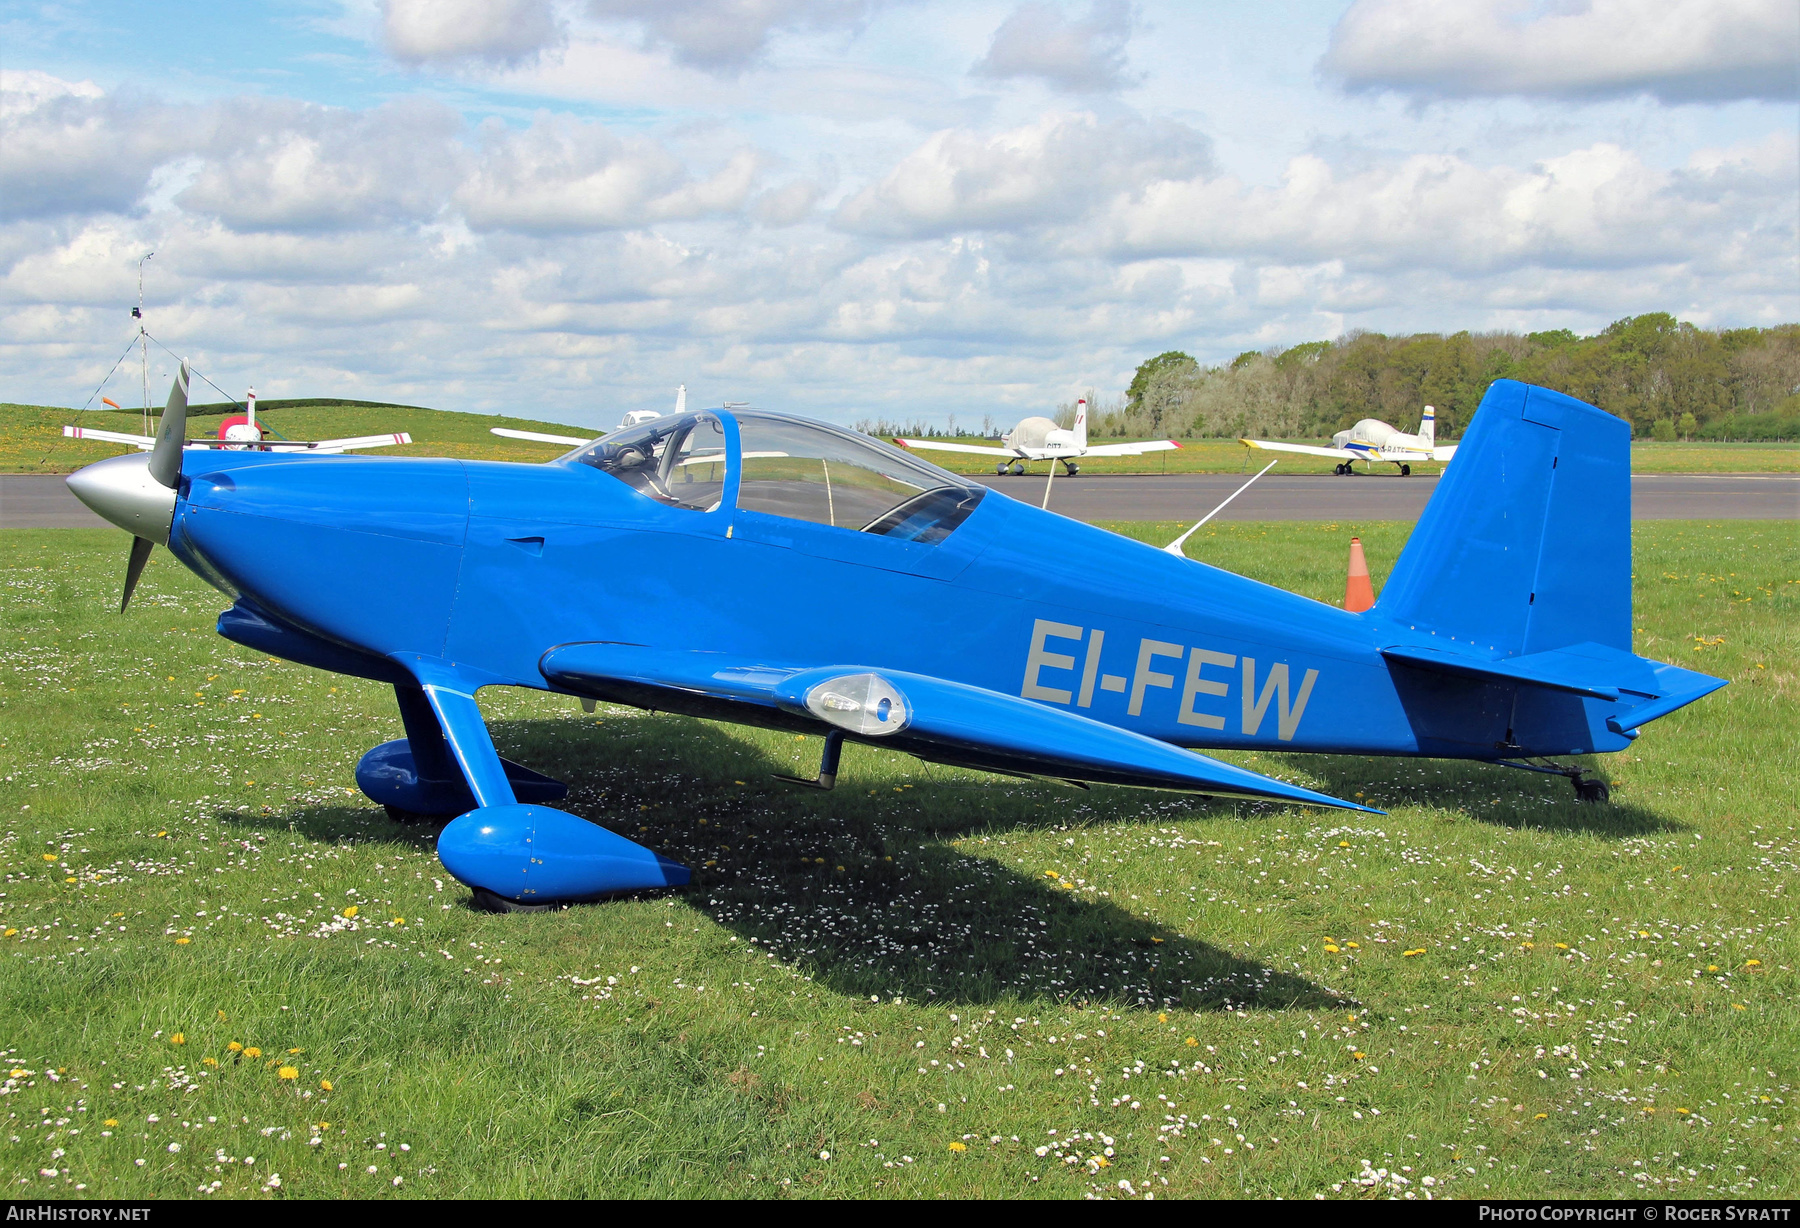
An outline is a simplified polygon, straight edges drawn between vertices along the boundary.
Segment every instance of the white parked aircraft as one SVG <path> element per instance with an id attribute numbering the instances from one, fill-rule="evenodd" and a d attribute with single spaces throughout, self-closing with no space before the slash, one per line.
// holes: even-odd
<path id="1" fill-rule="evenodd" d="M 896 438 L 893 443 L 909 449 L 949 451 L 1006 458 L 996 463 L 997 474 L 1012 473 L 1016 475 L 1025 473 L 1025 462 L 1043 460 L 1062 463 L 1070 476 L 1080 472 L 1076 460 L 1085 457 L 1125 456 L 1177 449 L 1182 446 L 1173 440 L 1097 445 L 1087 444 L 1087 402 L 1084 398 L 1078 401 L 1074 430 L 1059 429 L 1051 419 L 1029 416 L 1002 437 L 1002 448 L 984 447 L 933 440 Z"/>
<path id="2" fill-rule="evenodd" d="M 579 438 L 560 435 L 507 428 L 490 428 L 491 433 L 503 437 L 528 441 L 578 446 L 592 442 L 594 437 Z M 624 429 L 661 418 L 660 412 L 648 410 L 636 410 L 626 412 L 617 429 Z M 685 412 L 686 389 L 684 384 L 678 386 L 674 414 L 678 416 Z"/>
<path id="3" fill-rule="evenodd" d="M 315 441 L 268 439 L 256 419 L 256 394 L 252 388 L 245 396 L 246 414 L 228 416 L 221 422 L 216 439 L 186 440 L 185 448 L 336 454 L 351 450 L 411 444 L 413 438 L 405 432 Z M 62 429 L 63 437 L 130 445 L 142 451 L 153 451 L 156 439 L 151 436 L 66 425 Z"/>
<path id="4" fill-rule="evenodd" d="M 1382 421 L 1371 419 L 1359 420 L 1351 429 L 1334 434 L 1330 448 L 1241 438 L 1241 443 L 1250 448 L 1328 457 L 1340 461 L 1333 472 L 1342 475 L 1352 475 L 1354 463 L 1360 461 L 1370 468 L 1377 462 L 1397 464 L 1402 476 L 1410 476 L 1410 464 L 1425 461 L 1449 462 L 1457 451 L 1456 445 L 1435 446 L 1435 409 L 1427 404 L 1417 435 L 1409 435 Z"/>

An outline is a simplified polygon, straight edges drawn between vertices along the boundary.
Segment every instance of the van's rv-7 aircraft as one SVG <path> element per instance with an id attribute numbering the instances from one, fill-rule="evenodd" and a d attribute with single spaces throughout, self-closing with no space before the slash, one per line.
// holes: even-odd
<path id="1" fill-rule="evenodd" d="M 185 440 L 183 447 L 196 449 L 252 450 L 291 453 L 339 454 L 346 451 L 404 445 L 413 442 L 409 433 L 403 432 L 314 441 L 271 439 L 256 417 L 256 392 L 252 389 L 245 394 L 245 415 L 230 415 L 221 420 L 216 439 Z M 69 425 L 64 425 L 61 433 L 67 438 L 129 445 L 143 452 L 153 451 L 158 437 Z M 119 408 L 115 402 L 103 398 L 106 404 Z"/>
<path id="2" fill-rule="evenodd" d="M 1457 445 L 1435 446 L 1435 411 L 1433 406 L 1426 405 L 1417 435 L 1409 435 L 1380 420 L 1362 419 L 1347 430 L 1335 433 L 1329 448 L 1261 440 L 1239 439 L 1245 446 L 1256 449 L 1327 457 L 1339 461 L 1333 472 L 1342 476 L 1353 475 L 1353 464 L 1361 460 L 1370 469 L 1377 462 L 1397 465 L 1402 476 L 1410 476 L 1412 463 L 1427 461 L 1449 462 L 1457 451 Z"/>
<path id="3" fill-rule="evenodd" d="M 1097 445 L 1087 444 L 1087 402 L 1084 398 L 1078 401 L 1074 429 L 1060 429 L 1050 418 L 1026 417 L 1001 439 L 1003 447 L 997 448 L 946 442 L 940 440 L 894 438 L 894 444 L 908 449 L 946 451 L 1005 458 L 996 463 L 996 473 L 1005 475 L 1010 465 L 1013 475 L 1024 474 L 1026 462 L 1045 460 L 1062 463 L 1070 477 L 1080 472 L 1077 460 L 1084 457 L 1128 456 L 1177 449 L 1182 445 L 1173 440 Z"/>
<path id="4" fill-rule="evenodd" d="M 586 818 L 554 808 L 568 786 L 499 756 L 474 695 L 485 686 L 509 686 L 822 737 L 817 788 L 835 784 L 845 739 L 983 772 L 1369 809 L 1195 752 L 1199 748 L 1462 759 L 1567 775 L 1584 801 L 1604 800 L 1605 781 L 1547 759 L 1625 750 L 1646 725 L 1726 683 L 1632 651 L 1629 424 L 1559 393 L 1504 380 L 1491 386 L 1372 609 L 1350 613 L 1010 499 L 886 444 L 821 422 L 744 407 L 689 411 L 616 432 L 546 463 L 182 450 L 188 372 L 183 364 L 151 454 L 110 457 L 70 475 L 68 486 L 89 508 L 133 535 L 126 596 L 151 550 L 161 544 L 232 603 L 216 623 L 224 638 L 274 657 L 393 686 L 405 735 L 367 751 L 354 773 L 362 792 L 398 820 L 443 824 L 436 852 L 482 908 L 526 910 L 689 882 L 689 870 Z M 1081 558 L 1081 567 L 1045 567 L 1045 558 Z"/>

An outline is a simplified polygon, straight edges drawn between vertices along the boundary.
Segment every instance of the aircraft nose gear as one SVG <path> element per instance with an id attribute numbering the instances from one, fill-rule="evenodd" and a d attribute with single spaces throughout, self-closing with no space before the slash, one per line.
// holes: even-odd
<path id="1" fill-rule="evenodd" d="M 1064 463 L 1067 476 L 1074 476 L 1079 474 L 1080 470 L 1079 465 L 1073 462 L 1065 461 Z"/>

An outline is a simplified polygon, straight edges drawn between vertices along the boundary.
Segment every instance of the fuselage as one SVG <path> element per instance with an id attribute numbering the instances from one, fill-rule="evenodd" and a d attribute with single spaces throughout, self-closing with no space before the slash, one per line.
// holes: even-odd
<path id="1" fill-rule="evenodd" d="M 281 656 L 377 678 L 396 655 L 441 658 L 478 683 L 552 689 L 538 669 L 543 653 L 562 644 L 602 641 L 714 652 L 784 666 L 855 665 L 927 675 L 1026 698 L 1184 746 L 1474 757 L 1615 749 L 1582 699 L 1570 696 L 1539 747 L 1512 744 L 1512 694 L 1503 688 L 1411 678 L 1380 656 L 1384 645 L 1409 642 L 1475 649 L 1394 625 L 1376 610 L 1359 616 L 987 492 L 954 531 L 932 545 L 738 507 L 734 478 L 711 510 L 669 506 L 586 464 L 533 465 L 430 459 L 187 453 L 169 544 L 181 560 L 239 602 L 220 630 L 241 638 L 246 615 L 282 630 L 255 643 Z"/>

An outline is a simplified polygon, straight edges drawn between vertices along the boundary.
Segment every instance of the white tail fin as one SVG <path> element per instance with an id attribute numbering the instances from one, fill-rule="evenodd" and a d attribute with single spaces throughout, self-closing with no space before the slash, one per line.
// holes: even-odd
<path id="1" fill-rule="evenodd" d="M 245 401 L 248 424 L 253 428 L 257 428 L 256 413 L 256 394 L 254 388 L 249 388 L 246 393 Z"/>
<path id="2" fill-rule="evenodd" d="M 1418 433 L 1427 448 L 1433 447 L 1435 438 L 1435 411 L 1433 406 L 1426 404 Z"/>
<path id="3" fill-rule="evenodd" d="M 1076 447 L 1085 449 L 1087 445 L 1087 402 L 1085 398 L 1078 399 L 1074 428 Z"/>
<path id="4" fill-rule="evenodd" d="M 685 413 L 686 392 L 685 383 L 678 386 L 674 413 L 678 414 Z"/>

